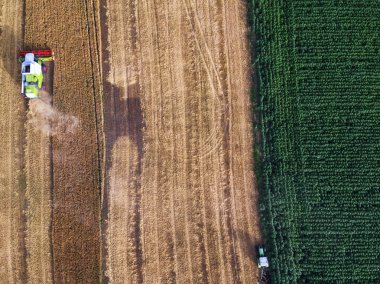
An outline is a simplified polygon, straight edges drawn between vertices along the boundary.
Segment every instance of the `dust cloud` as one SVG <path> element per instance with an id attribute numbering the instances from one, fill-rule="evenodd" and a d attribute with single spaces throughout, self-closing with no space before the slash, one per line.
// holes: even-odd
<path id="1" fill-rule="evenodd" d="M 52 106 L 52 99 L 49 93 L 41 90 L 39 94 L 41 98 L 37 99 L 33 99 L 29 101 L 28 123 L 30 123 L 35 129 L 39 129 L 42 133 L 48 136 L 53 136 L 59 134 L 74 133 L 76 129 L 79 125 L 79 120 L 75 116 L 67 114 L 62 113 Z"/>

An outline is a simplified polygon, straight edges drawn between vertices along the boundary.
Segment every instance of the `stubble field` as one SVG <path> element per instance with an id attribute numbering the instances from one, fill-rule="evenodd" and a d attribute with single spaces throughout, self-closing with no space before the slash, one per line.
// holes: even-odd
<path id="1" fill-rule="evenodd" d="M 1 156 L 5 162 L 1 164 L 1 233 L 0 237 L 1 261 L 8 264 L 0 273 L 10 283 L 26 282 L 95 283 L 100 281 L 114 283 L 255 283 L 258 273 L 255 262 L 255 246 L 261 239 L 256 208 L 257 196 L 252 157 L 252 126 L 249 97 L 250 93 L 249 50 L 246 38 L 246 10 L 242 1 L 131 1 L 36 1 L 25 0 L 17 6 L 10 1 L 2 1 L 1 28 L 2 65 L 0 71 L 2 89 L 6 90 L 0 103 L 2 140 Z M 19 66 L 16 59 L 17 51 L 22 48 L 52 48 L 57 56 L 54 65 L 49 66 L 48 99 L 27 106 L 19 95 Z M 4 26 L 9 26 L 7 39 Z"/>

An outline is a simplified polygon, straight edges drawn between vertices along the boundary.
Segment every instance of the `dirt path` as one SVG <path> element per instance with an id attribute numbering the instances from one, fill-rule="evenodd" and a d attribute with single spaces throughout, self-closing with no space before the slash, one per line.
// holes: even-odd
<path id="1" fill-rule="evenodd" d="M 254 257 L 255 245 L 260 238 L 256 208 L 257 196 L 252 169 L 252 147 L 250 106 L 249 55 L 246 38 L 245 9 L 243 2 L 218 3 L 203 1 L 141 1 L 127 0 L 122 3 L 107 0 L 107 17 L 108 31 L 103 29 L 103 40 L 108 40 L 109 48 L 104 54 L 105 82 L 106 175 L 105 188 L 105 209 L 108 225 L 104 226 L 106 254 L 106 281 L 117 283 L 135 282 L 156 283 L 192 282 L 197 283 L 254 283 L 258 277 Z"/>
<path id="2" fill-rule="evenodd" d="M 0 145 L 0 254 L 0 276 L 1 282 L 14 283 L 21 283 L 26 281 L 25 244 L 24 228 L 25 224 L 22 216 L 22 212 L 25 202 L 25 179 L 22 172 L 23 156 L 23 151 L 22 147 L 23 141 L 22 129 L 23 125 L 20 121 L 20 116 L 26 110 L 22 99 L 19 95 L 20 92 L 18 79 L 19 66 L 14 63 L 17 58 L 17 50 L 21 47 L 22 41 L 22 18 L 23 10 L 22 3 L 5 0 L 0 2 L 0 86 L 2 98 L 0 101 Z"/>
<path id="3" fill-rule="evenodd" d="M 73 115 L 78 118 L 80 123 L 73 133 L 64 133 L 54 136 L 52 140 L 52 177 L 53 202 L 52 229 L 52 248 L 54 279 L 55 283 L 95 283 L 99 282 L 100 268 L 100 239 L 99 228 L 100 206 L 100 146 L 98 135 L 101 131 L 97 124 L 101 116 L 99 76 L 96 25 L 96 1 L 63 1 L 45 0 L 40 6 L 33 1 L 26 0 L 27 15 L 26 22 L 26 40 L 29 48 L 50 48 L 54 50 L 56 58 L 54 81 L 53 103 L 56 109 L 63 113 Z"/>

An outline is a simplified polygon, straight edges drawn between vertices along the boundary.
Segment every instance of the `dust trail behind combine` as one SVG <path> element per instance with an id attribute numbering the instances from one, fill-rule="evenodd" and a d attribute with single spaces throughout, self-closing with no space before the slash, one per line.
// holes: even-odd
<path id="1" fill-rule="evenodd" d="M 40 91 L 40 95 L 41 99 L 34 99 L 30 101 L 29 105 L 28 122 L 37 129 L 41 130 L 41 132 L 47 135 L 52 135 L 68 133 L 73 133 L 78 126 L 79 122 L 78 118 L 72 115 L 62 113 L 52 106 L 52 99 L 50 95 L 45 91 Z"/>

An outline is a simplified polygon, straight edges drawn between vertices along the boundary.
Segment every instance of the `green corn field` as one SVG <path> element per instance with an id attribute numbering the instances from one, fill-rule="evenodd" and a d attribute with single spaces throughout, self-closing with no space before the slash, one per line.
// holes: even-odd
<path id="1" fill-rule="evenodd" d="M 258 83 L 253 94 L 260 122 L 261 138 L 261 168 L 260 172 L 261 212 L 261 222 L 265 235 L 271 263 L 271 283 L 380 283 L 380 1 L 336 0 L 253 0 L 250 17 L 252 29 L 253 59 Z"/>

